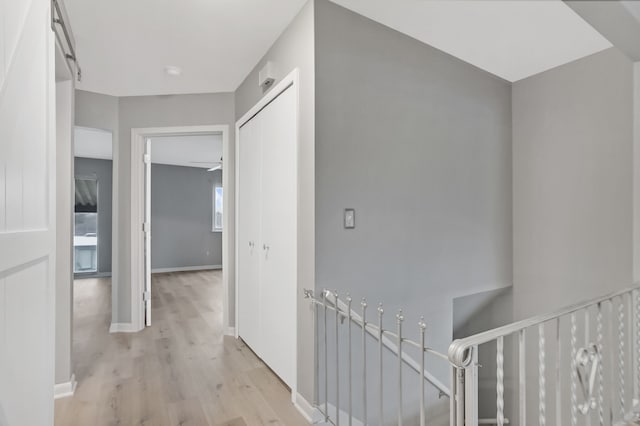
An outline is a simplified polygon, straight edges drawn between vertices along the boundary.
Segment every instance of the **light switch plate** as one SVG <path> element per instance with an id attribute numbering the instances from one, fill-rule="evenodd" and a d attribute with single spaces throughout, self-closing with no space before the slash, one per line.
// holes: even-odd
<path id="1" fill-rule="evenodd" d="M 344 210 L 344 228 L 347 229 L 354 229 L 355 227 L 355 209 L 349 208 L 348 208 Z"/>

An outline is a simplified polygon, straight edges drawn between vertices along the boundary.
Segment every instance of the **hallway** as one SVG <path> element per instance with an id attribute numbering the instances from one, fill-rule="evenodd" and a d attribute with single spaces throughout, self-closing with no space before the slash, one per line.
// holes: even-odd
<path id="1" fill-rule="evenodd" d="M 73 397 L 57 400 L 55 404 L 55 424 L 59 426 L 90 425 L 162 425 L 235 426 L 268 424 L 281 425 L 302 425 L 307 424 L 291 403 L 289 391 L 271 371 L 241 341 L 222 335 L 221 314 L 222 287 L 220 271 L 157 274 L 153 276 L 153 299 L 152 326 L 139 333 L 129 334 L 108 334 L 111 314 L 111 287 L 108 279 L 75 280 L 74 321 L 74 365 L 78 386 Z"/>

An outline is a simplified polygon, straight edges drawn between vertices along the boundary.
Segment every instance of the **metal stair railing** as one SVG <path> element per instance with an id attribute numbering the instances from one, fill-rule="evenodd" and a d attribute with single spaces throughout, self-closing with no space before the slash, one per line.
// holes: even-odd
<path id="1" fill-rule="evenodd" d="M 396 358 L 397 382 L 397 426 L 402 426 L 404 421 L 403 380 L 403 370 L 411 370 L 422 378 L 417 392 L 420 400 L 419 407 L 420 426 L 426 426 L 425 386 L 427 381 L 438 390 L 440 397 L 450 396 L 450 389 L 425 368 L 426 355 L 431 355 L 440 361 L 448 363 L 447 356 L 434 350 L 426 345 L 425 338 L 426 325 L 423 318 L 416 324 L 419 334 L 419 341 L 408 339 L 405 334 L 404 325 L 404 316 L 401 310 L 396 313 L 396 332 L 383 327 L 384 311 L 383 305 L 379 304 L 376 310 L 377 324 L 367 319 L 368 302 L 364 298 L 360 303 L 360 313 L 353 310 L 351 297 L 347 294 L 345 300 L 340 299 L 336 291 L 322 290 L 316 298 L 312 290 L 305 290 L 305 297 L 311 300 L 314 307 L 314 318 L 316 325 L 316 354 L 315 358 L 316 392 L 315 405 L 324 417 L 324 421 L 339 426 L 341 421 L 340 392 L 340 377 L 346 369 L 348 402 L 344 421 L 350 426 L 356 423 L 367 425 L 374 421 L 382 423 L 384 418 L 384 370 L 383 353 L 389 352 Z M 329 357 L 327 335 L 330 326 L 335 328 L 334 352 L 335 370 L 330 373 L 335 375 L 335 410 L 329 410 L 329 380 L 328 361 Z M 339 326 L 346 321 L 347 338 L 346 349 L 347 366 L 340 366 L 340 351 Z M 377 360 L 367 360 L 367 337 L 374 339 L 377 352 Z M 355 393 L 362 400 L 362 418 L 355 420 L 353 412 L 353 400 Z M 353 387 L 353 372 L 356 367 L 362 370 L 362 388 L 358 393 Z M 357 340 L 363 347 L 361 359 L 354 362 L 352 355 L 352 343 Z M 372 362 L 377 363 L 378 373 L 375 384 L 371 382 L 367 372 L 367 366 Z M 376 410 L 368 410 L 367 401 L 374 395 L 368 395 L 370 385 L 374 385 L 374 393 L 378 400 Z M 417 361 L 407 353 L 405 347 L 414 347 L 421 355 Z M 320 361 L 321 357 L 324 363 L 322 378 L 320 378 Z M 323 332 L 319 330 L 319 317 L 323 320 Z M 324 395 L 320 395 L 320 381 L 324 384 Z M 332 417 L 331 411 L 336 412 Z M 319 356 L 322 348 L 323 354 Z"/>
<path id="2" fill-rule="evenodd" d="M 483 345 L 495 345 L 495 397 L 496 425 L 505 425 L 505 338 L 513 339 L 517 350 L 517 399 L 512 417 L 518 419 L 518 425 L 536 424 L 543 425 L 588 425 L 592 423 L 602 425 L 640 425 L 640 285 L 636 283 L 633 287 L 568 307 L 549 314 L 540 315 L 462 339 L 454 341 L 449 348 L 449 359 L 452 365 L 451 384 L 451 426 L 480 425 L 478 417 L 478 352 Z M 528 358 L 527 337 L 537 340 L 537 357 Z M 527 380 L 527 365 L 537 372 L 537 380 L 530 384 Z M 527 407 L 527 396 L 537 401 L 537 407 Z M 547 404 L 552 397 L 554 401 L 552 412 Z M 563 391 L 570 388 L 570 396 Z M 553 375 L 553 380 L 547 381 L 549 375 Z"/>

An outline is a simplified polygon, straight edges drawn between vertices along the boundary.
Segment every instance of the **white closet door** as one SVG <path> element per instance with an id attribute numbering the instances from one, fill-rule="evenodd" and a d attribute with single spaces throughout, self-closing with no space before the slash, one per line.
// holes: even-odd
<path id="1" fill-rule="evenodd" d="M 260 354 L 262 347 L 261 341 L 260 322 L 261 297 L 260 290 L 260 256 L 262 252 L 260 245 L 260 190 L 261 168 L 261 121 L 255 118 L 246 123 L 240 130 L 238 153 L 238 237 L 237 241 L 238 247 L 238 332 L 240 336 L 256 353 Z"/>
<path id="2" fill-rule="evenodd" d="M 261 290 L 261 325 L 263 336 L 267 341 L 261 354 L 262 358 L 281 378 L 284 382 L 293 387 L 295 378 L 296 341 L 297 211 L 297 101 L 294 89 L 290 87 L 281 94 L 259 114 L 262 134 L 262 162 L 263 166 L 261 192 L 262 245 Z"/>

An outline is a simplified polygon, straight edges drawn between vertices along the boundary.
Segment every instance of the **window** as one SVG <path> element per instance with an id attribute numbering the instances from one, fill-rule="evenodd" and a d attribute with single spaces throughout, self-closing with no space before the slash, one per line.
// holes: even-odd
<path id="1" fill-rule="evenodd" d="M 214 196 L 213 221 L 213 225 L 212 232 L 222 232 L 223 228 L 223 188 L 218 186 L 214 187 Z"/>
<path id="2" fill-rule="evenodd" d="M 75 178 L 75 185 L 74 246 L 74 273 L 92 273 L 97 271 L 98 221 L 97 199 L 98 189 L 98 183 L 96 179 Z"/>

